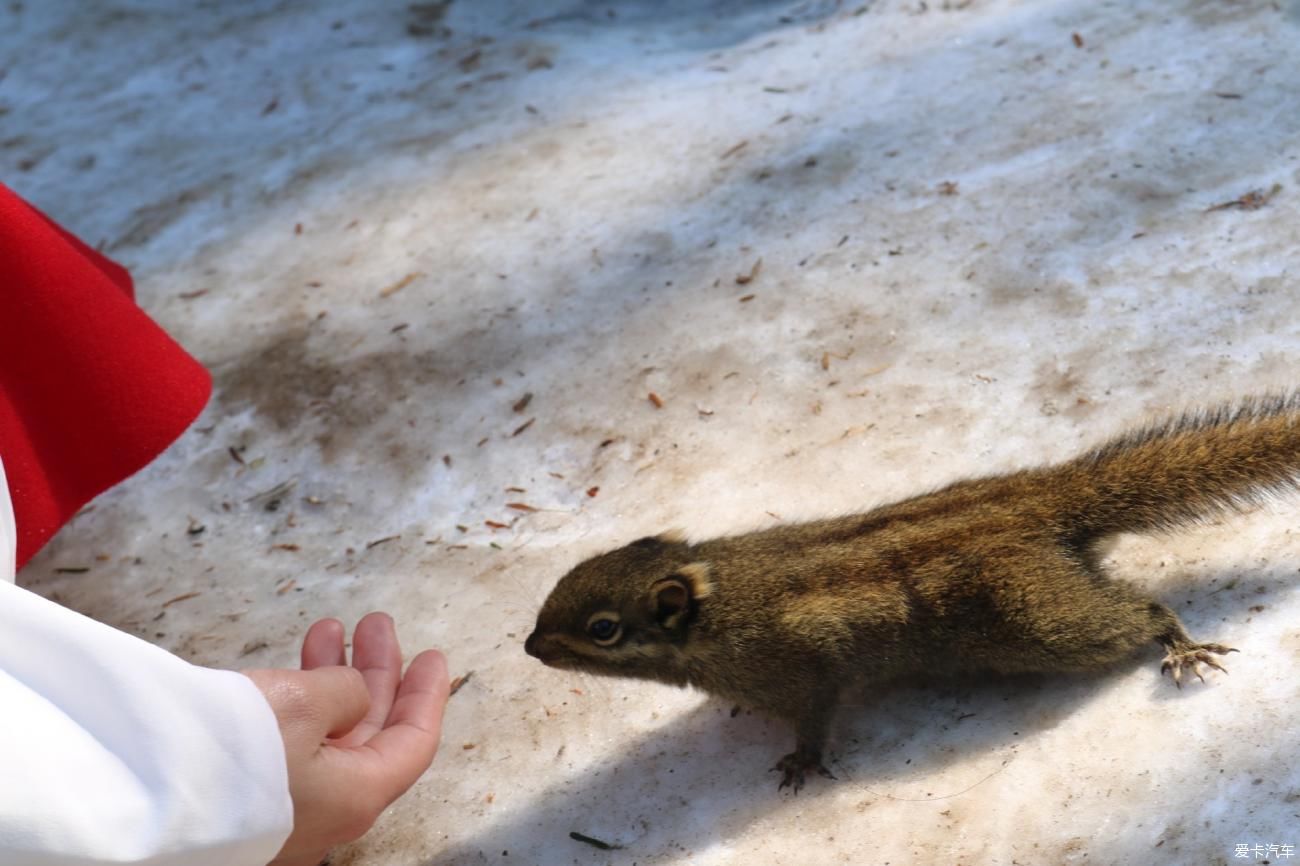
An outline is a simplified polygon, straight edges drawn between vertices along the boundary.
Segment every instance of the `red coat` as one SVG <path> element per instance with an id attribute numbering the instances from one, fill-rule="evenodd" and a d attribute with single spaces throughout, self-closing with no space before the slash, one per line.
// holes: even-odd
<path id="1" fill-rule="evenodd" d="M 90 499 L 148 464 L 192 423 L 207 401 L 211 388 L 210 375 L 135 304 L 131 277 L 123 268 L 88 247 L 0 184 L 0 453 L 13 502 L 17 531 L 17 565 L 21 567 Z"/>

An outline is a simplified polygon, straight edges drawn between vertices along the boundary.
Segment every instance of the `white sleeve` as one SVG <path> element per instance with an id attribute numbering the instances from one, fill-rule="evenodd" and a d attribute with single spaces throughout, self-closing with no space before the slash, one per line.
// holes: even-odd
<path id="1" fill-rule="evenodd" d="M 13 583 L 15 579 L 16 551 L 16 529 L 10 496 L 2 460 L 0 460 L 0 583 Z"/>
<path id="2" fill-rule="evenodd" d="M 263 866 L 277 854 L 293 825 L 283 744 L 274 715 L 258 689 L 242 674 L 193 666 L 159 648 L 66 609 L 13 584 L 15 536 L 9 492 L 0 465 L 0 865 L 15 866 Z"/>

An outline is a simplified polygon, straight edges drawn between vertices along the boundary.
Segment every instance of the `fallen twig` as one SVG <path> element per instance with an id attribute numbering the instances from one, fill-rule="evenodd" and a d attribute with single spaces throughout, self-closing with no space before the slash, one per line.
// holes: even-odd
<path id="1" fill-rule="evenodd" d="M 568 836 L 574 840 L 587 844 L 602 850 L 620 850 L 623 846 L 610 843 L 588 836 L 577 831 L 571 831 Z"/>
<path id="2" fill-rule="evenodd" d="M 1206 213 L 1230 209 L 1237 209 L 1249 211 L 1257 210 L 1263 207 L 1282 189 L 1281 185 L 1275 183 L 1268 191 L 1260 190 L 1253 190 L 1236 199 L 1216 204 L 1205 209 Z"/>

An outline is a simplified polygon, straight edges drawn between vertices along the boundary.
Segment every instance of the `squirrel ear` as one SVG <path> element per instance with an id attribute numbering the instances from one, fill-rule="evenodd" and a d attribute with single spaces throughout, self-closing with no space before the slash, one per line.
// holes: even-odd
<path id="1" fill-rule="evenodd" d="M 658 549 L 669 545 L 686 543 L 686 532 L 681 529 L 671 529 L 657 535 L 645 537 L 630 543 L 630 547 L 649 549 Z"/>
<path id="2" fill-rule="evenodd" d="M 674 629 L 690 611 L 692 602 L 689 585 L 675 576 L 656 582 L 651 588 L 651 602 L 656 620 L 667 629 Z"/>
<path id="3" fill-rule="evenodd" d="M 710 568 L 708 562 L 693 562 L 679 568 L 674 576 L 686 583 L 690 590 L 692 598 L 698 601 L 708 597 L 712 594 L 714 587 L 710 575 Z"/>
<path id="4" fill-rule="evenodd" d="M 693 612 L 698 602 L 712 594 L 713 585 L 709 577 L 708 563 L 696 562 L 683 566 L 671 576 L 655 583 L 651 589 L 652 603 L 656 620 L 664 627 L 670 629 L 674 628 Z"/>

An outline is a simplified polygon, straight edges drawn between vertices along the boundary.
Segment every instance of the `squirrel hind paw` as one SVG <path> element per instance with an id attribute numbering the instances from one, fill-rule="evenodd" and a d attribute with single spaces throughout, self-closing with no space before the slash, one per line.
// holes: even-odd
<path id="1" fill-rule="evenodd" d="M 818 775 L 832 780 L 836 778 L 821 762 L 819 755 L 812 755 L 796 751 L 782 757 L 770 771 L 782 771 L 783 777 L 778 786 L 778 792 L 787 787 L 792 788 L 792 793 L 797 795 L 805 784 L 807 771 L 816 771 Z"/>
<path id="2" fill-rule="evenodd" d="M 1217 662 L 1210 654 L 1225 655 L 1239 650 L 1219 644 L 1207 643 L 1205 644 L 1190 644 L 1169 648 L 1168 653 L 1162 661 L 1161 670 L 1162 676 L 1166 673 L 1171 673 L 1175 685 L 1181 689 L 1183 672 L 1188 670 L 1204 683 L 1204 677 L 1201 670 L 1202 664 L 1227 674 L 1227 669 Z"/>

